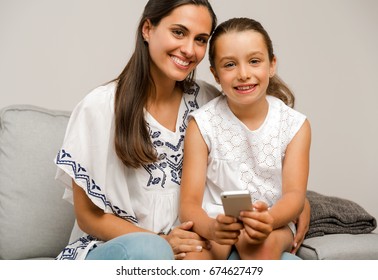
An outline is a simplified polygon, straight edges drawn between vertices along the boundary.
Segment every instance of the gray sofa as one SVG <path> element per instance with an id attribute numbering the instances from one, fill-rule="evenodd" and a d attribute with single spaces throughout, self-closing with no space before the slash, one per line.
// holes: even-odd
<path id="1" fill-rule="evenodd" d="M 0 259 L 50 259 L 56 257 L 62 249 L 67 244 L 74 221 L 73 207 L 62 199 L 64 187 L 54 179 L 56 170 L 53 160 L 62 142 L 70 113 L 61 111 L 55 111 L 28 105 L 16 105 L 3 108 L 0 112 Z M 378 234 L 371 233 L 358 235 L 344 234 L 333 234 L 306 239 L 297 254 L 304 259 L 378 259 Z"/>

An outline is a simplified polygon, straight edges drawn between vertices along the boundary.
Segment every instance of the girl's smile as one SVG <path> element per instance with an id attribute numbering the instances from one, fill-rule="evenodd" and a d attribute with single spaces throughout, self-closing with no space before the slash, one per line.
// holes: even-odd
<path id="1" fill-rule="evenodd" d="M 265 99 L 270 77 L 275 70 L 275 59 L 271 62 L 269 59 L 268 51 L 263 36 L 259 33 L 251 30 L 240 32 L 231 32 L 220 36 L 215 43 L 216 49 L 214 64 L 215 67 L 211 69 L 217 81 L 221 86 L 228 99 L 230 107 L 234 109 L 245 105 L 260 104 Z"/>
<path id="2" fill-rule="evenodd" d="M 256 87 L 256 84 L 242 84 L 244 85 L 239 85 L 234 87 L 235 91 L 241 94 L 249 94 L 255 91 Z"/>

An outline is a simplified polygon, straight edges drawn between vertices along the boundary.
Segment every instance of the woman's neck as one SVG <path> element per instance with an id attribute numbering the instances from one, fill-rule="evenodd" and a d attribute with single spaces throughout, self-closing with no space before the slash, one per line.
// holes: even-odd
<path id="1" fill-rule="evenodd" d="M 174 85 L 168 83 L 164 85 L 160 83 L 156 88 L 154 92 L 150 93 L 146 105 L 146 109 L 154 119 L 166 128 L 174 132 L 176 129 L 176 125 L 177 119 L 182 97 L 182 90 L 178 87 Z"/>

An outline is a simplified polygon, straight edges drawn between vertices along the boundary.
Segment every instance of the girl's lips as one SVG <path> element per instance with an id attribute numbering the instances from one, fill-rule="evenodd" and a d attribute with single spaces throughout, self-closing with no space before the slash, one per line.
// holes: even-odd
<path id="1" fill-rule="evenodd" d="M 251 92 L 255 89 L 256 85 L 256 84 L 251 84 L 247 85 L 242 85 L 234 87 L 234 89 L 240 93 L 247 93 Z"/>

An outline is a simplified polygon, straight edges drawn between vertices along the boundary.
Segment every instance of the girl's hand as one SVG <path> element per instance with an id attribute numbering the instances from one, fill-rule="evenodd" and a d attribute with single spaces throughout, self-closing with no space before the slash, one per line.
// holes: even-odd
<path id="1" fill-rule="evenodd" d="M 198 252 L 202 251 L 202 248 L 210 249 L 210 243 L 204 239 L 194 232 L 190 231 L 193 226 L 193 222 L 190 221 L 183 223 L 175 228 L 167 235 L 161 236 L 168 241 L 171 246 L 175 256 L 175 259 L 179 260 L 184 258 L 187 252 Z"/>
<path id="2" fill-rule="evenodd" d="M 265 241 L 265 240 L 273 230 L 273 218 L 268 211 L 268 207 L 266 203 L 259 201 L 253 204 L 254 210 L 252 211 L 241 211 L 241 219 L 244 225 L 246 235 L 247 239 L 250 244 L 260 244 Z"/>
<path id="3" fill-rule="evenodd" d="M 212 237 L 211 239 L 219 244 L 226 245 L 231 245 L 235 244 L 238 240 L 238 236 L 240 235 L 241 230 L 244 226 L 239 222 L 237 222 L 237 219 L 233 217 L 224 215 L 223 214 L 219 214 L 210 226 L 210 229 L 212 233 Z"/>

